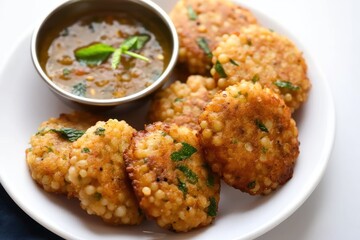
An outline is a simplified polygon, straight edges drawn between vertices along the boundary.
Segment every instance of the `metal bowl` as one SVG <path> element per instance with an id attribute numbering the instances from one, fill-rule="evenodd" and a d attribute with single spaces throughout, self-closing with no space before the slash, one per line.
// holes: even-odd
<path id="1" fill-rule="evenodd" d="M 33 33 L 31 41 L 31 54 L 33 63 L 41 78 L 45 81 L 52 91 L 66 99 L 74 101 L 79 103 L 96 106 L 103 106 L 128 105 L 146 97 L 164 84 L 168 79 L 177 59 L 179 46 L 179 42 L 175 27 L 167 14 L 156 4 L 149 0 L 70 0 L 58 6 L 45 17 L 36 27 Z M 67 19 L 77 19 L 90 13 L 107 12 L 117 12 L 115 11 L 125 12 L 129 14 L 135 13 L 141 15 L 142 21 L 148 21 L 157 25 L 170 47 L 169 48 L 171 52 L 169 61 L 165 69 L 156 81 L 144 89 L 140 91 L 124 97 L 109 99 L 95 99 L 73 95 L 73 94 L 64 90 L 57 85 L 50 79 L 45 70 L 41 65 L 39 59 L 41 48 L 46 47 L 47 36 L 49 32 Z"/>

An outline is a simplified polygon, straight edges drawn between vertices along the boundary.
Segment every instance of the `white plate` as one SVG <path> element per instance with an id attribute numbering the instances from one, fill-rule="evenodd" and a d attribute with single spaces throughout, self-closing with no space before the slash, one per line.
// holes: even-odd
<path id="1" fill-rule="evenodd" d="M 35 71 L 30 58 L 30 33 L 26 34 L 16 45 L 10 57 L 0 72 L 0 107 L 1 111 L 0 124 L 1 128 L 0 133 L 0 175 L 1 183 L 12 198 L 24 211 L 41 224 L 58 235 L 68 239 L 151 239 L 155 238 L 174 239 L 194 238 L 199 239 L 241 239 L 254 238 L 273 228 L 293 213 L 310 195 L 323 175 L 331 151 L 335 129 L 335 118 L 333 102 L 329 88 L 326 82 L 311 56 L 301 44 L 292 37 L 290 33 L 277 24 L 270 18 L 253 9 L 254 13 L 262 24 L 291 38 L 304 53 L 308 66 L 308 73 L 313 85 L 308 101 L 296 115 L 301 140 L 300 153 L 292 180 L 273 194 L 266 197 L 253 197 L 222 184 L 220 207 L 217 219 L 211 226 L 184 234 L 175 234 L 158 228 L 153 222 L 149 221 L 135 227 L 122 226 L 116 227 L 105 225 L 99 218 L 87 215 L 80 207 L 77 200 L 69 200 L 64 197 L 46 193 L 39 188 L 31 178 L 25 162 L 25 150 L 28 146 L 29 137 L 35 133 L 39 124 L 50 117 L 57 116 L 63 112 L 68 112 L 81 107 L 67 104 L 62 101 L 51 92 L 39 77 Z M 125 114 L 112 111 L 113 116 L 126 120 L 138 129 L 142 128 L 144 114 L 147 106 Z"/>

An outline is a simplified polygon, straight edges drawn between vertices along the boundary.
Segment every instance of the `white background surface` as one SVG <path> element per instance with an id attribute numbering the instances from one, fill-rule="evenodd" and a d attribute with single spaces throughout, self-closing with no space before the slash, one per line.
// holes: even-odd
<path id="1" fill-rule="evenodd" d="M 290 217 L 274 229 L 259 238 L 272 240 L 291 239 L 360 239 L 360 187 L 358 187 L 360 163 L 360 143 L 359 139 L 360 129 L 360 27 L 360 1 L 352 0 L 270 0 L 244 0 L 249 6 L 253 6 L 280 23 L 302 42 L 320 66 L 332 90 L 335 102 L 337 122 L 336 137 L 334 147 L 328 167 L 322 180 L 308 200 Z M 28 32 L 42 15 L 62 0 L 0 0 L 0 65 L 7 61 L 11 48 L 24 33 Z M 165 0 L 156 0 L 160 4 Z"/>

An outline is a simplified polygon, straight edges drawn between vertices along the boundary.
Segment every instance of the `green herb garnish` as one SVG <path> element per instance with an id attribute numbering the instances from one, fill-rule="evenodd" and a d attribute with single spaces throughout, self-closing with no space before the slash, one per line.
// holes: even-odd
<path id="1" fill-rule="evenodd" d="M 172 161 L 180 161 L 184 160 L 188 158 L 198 150 L 189 144 L 185 142 L 181 142 L 182 146 L 182 147 L 179 151 L 175 152 L 173 152 L 170 156 Z"/>
<path id="2" fill-rule="evenodd" d="M 227 77 L 227 73 L 226 75 L 225 71 L 222 66 L 220 62 L 217 60 L 214 67 L 215 67 L 216 72 L 218 73 L 221 78 L 225 78 Z"/>
<path id="3" fill-rule="evenodd" d="M 139 50 L 143 48 L 146 43 L 150 40 L 150 36 L 146 34 L 139 34 L 141 35 L 137 35 L 138 39 L 136 43 L 133 48 L 136 50 Z"/>
<path id="4" fill-rule="evenodd" d="M 81 151 L 81 153 L 89 153 L 90 151 L 90 149 L 85 147 L 85 149 L 84 147 Z"/>
<path id="5" fill-rule="evenodd" d="M 217 206 L 216 199 L 214 197 L 210 197 L 209 199 L 210 203 L 209 207 L 208 205 L 207 213 L 209 216 L 214 217 L 217 215 Z"/>
<path id="6" fill-rule="evenodd" d="M 93 195 L 94 198 L 98 201 L 100 201 L 102 197 L 102 194 L 98 192 L 95 192 Z"/>
<path id="7" fill-rule="evenodd" d="M 71 93 L 78 96 L 84 97 L 86 93 L 87 87 L 85 83 L 81 82 L 79 83 L 74 85 L 72 89 Z"/>
<path id="8" fill-rule="evenodd" d="M 256 125 L 261 131 L 269 133 L 267 132 L 269 132 L 266 126 L 258 119 L 256 119 L 255 122 Z"/>
<path id="9" fill-rule="evenodd" d="M 49 152 L 53 152 L 53 149 L 50 147 L 46 146 L 48 154 Z"/>
<path id="10" fill-rule="evenodd" d="M 129 50 L 140 50 L 146 43 L 150 38 L 150 36 L 145 34 L 140 35 L 132 36 L 128 38 L 120 45 L 118 49 L 116 49 L 113 55 L 112 60 L 112 68 L 115 69 L 117 68 L 119 64 L 121 59 L 121 55 L 124 54 L 128 55 L 132 57 L 140 59 L 144 61 L 150 62 L 150 59 L 147 58 L 141 55 L 131 51 Z"/>
<path id="11" fill-rule="evenodd" d="M 183 182 L 178 178 L 177 178 L 179 183 L 178 184 L 178 189 L 182 191 L 184 196 L 187 194 L 188 190 L 185 182 Z"/>
<path id="12" fill-rule="evenodd" d="M 182 98 L 175 98 L 174 102 L 183 102 L 184 99 Z"/>
<path id="13" fill-rule="evenodd" d="M 285 88 L 290 90 L 294 90 L 295 91 L 300 89 L 300 87 L 292 84 L 292 83 L 288 81 L 284 81 L 278 80 L 274 82 L 274 86 L 275 85 L 280 88 Z"/>
<path id="14" fill-rule="evenodd" d="M 213 187 L 215 183 L 215 179 L 214 174 L 213 174 L 211 169 L 209 165 L 208 164 L 204 164 L 203 167 L 206 169 L 207 173 L 207 183 L 206 181 L 207 186 L 212 187 Z"/>
<path id="15" fill-rule="evenodd" d="M 104 136 L 105 134 L 105 128 L 99 127 L 95 130 L 94 134 L 100 136 Z"/>
<path id="16" fill-rule="evenodd" d="M 261 149 L 261 152 L 265 154 L 268 150 L 267 148 L 263 146 Z"/>
<path id="17" fill-rule="evenodd" d="M 231 63 L 236 66 L 240 66 L 239 65 L 235 60 L 231 59 L 230 58 L 230 63 Z"/>
<path id="18" fill-rule="evenodd" d="M 75 141 L 82 136 L 85 132 L 86 131 L 80 130 L 79 130 L 71 128 L 62 128 L 58 130 L 56 129 L 51 129 L 50 131 L 57 133 L 63 138 L 71 142 L 73 142 Z"/>
<path id="19" fill-rule="evenodd" d="M 210 58 L 213 56 L 208 44 L 207 40 L 203 37 L 201 37 L 197 39 L 197 43 L 199 47 L 203 50 L 206 55 Z"/>
<path id="20" fill-rule="evenodd" d="M 63 71 L 63 76 L 66 76 L 70 74 L 71 72 L 71 70 L 67 68 L 64 68 Z"/>
<path id="21" fill-rule="evenodd" d="M 247 188 L 249 189 L 253 189 L 256 185 L 256 181 L 254 181 L 256 180 L 252 181 L 247 184 Z"/>
<path id="22" fill-rule="evenodd" d="M 252 79 L 251 81 L 254 83 L 259 81 L 260 79 L 260 78 L 259 74 L 255 74 Z"/>
<path id="23" fill-rule="evenodd" d="M 96 43 L 89 46 L 77 49 L 75 52 L 75 56 L 77 60 L 84 63 L 88 65 L 98 65 L 105 61 L 115 50 L 113 47 L 106 44 L 100 43 Z"/>
<path id="24" fill-rule="evenodd" d="M 188 16 L 190 20 L 195 20 L 197 19 L 197 15 L 193 8 L 191 7 L 193 6 L 188 6 L 187 10 Z"/>
<path id="25" fill-rule="evenodd" d="M 183 172 L 187 179 L 190 183 L 194 184 L 198 182 L 198 177 L 191 169 L 184 165 L 181 165 L 176 167 L 178 169 L 182 172 Z"/>

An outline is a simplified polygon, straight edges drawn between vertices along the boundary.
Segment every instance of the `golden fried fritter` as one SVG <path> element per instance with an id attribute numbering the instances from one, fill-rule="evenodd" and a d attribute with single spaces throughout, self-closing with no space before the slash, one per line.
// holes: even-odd
<path id="1" fill-rule="evenodd" d="M 198 122 L 198 117 L 217 90 L 213 78 L 209 78 L 197 75 L 189 76 L 186 83 L 182 83 L 178 81 L 175 82 L 165 89 L 161 90 L 155 95 L 149 110 L 149 120 L 152 122 L 160 121 L 179 124 L 179 126 L 184 125 L 196 130 L 200 130 Z"/>
<path id="2" fill-rule="evenodd" d="M 287 105 L 293 111 L 300 107 L 302 103 L 306 101 L 311 84 L 307 76 L 307 67 L 302 54 L 290 40 L 266 28 L 261 27 L 257 25 L 253 25 L 241 28 L 239 33 L 223 36 L 217 47 L 213 52 L 213 67 L 210 72 L 217 81 L 217 85 L 220 89 L 224 89 L 228 86 L 233 84 L 243 79 L 254 82 L 258 81 L 264 86 L 271 89 L 282 97 Z"/>
<path id="3" fill-rule="evenodd" d="M 299 151 L 298 131 L 295 122 L 291 117 L 291 111 L 277 94 L 267 88 L 262 88 L 260 84 L 242 80 L 240 83 L 230 86 L 224 91 L 217 94 L 207 106 L 199 118 L 201 129 L 201 141 L 206 159 L 214 172 L 218 173 L 226 183 L 236 188 L 253 195 L 258 194 L 267 194 L 284 184 L 292 177 L 294 167 Z"/>
<path id="4" fill-rule="evenodd" d="M 113 224 L 138 224 L 142 221 L 143 216 L 139 210 L 137 201 L 134 194 L 125 170 L 125 164 L 123 158 L 123 152 L 128 147 L 131 138 L 135 130 L 125 122 L 110 119 L 106 122 L 99 121 L 95 126 L 88 129 L 83 136 L 74 142 L 70 157 L 69 179 L 75 189 L 78 193 L 78 197 L 81 203 L 81 207 L 89 213 L 99 216 L 106 222 Z"/>
<path id="5" fill-rule="evenodd" d="M 217 44 L 223 34 L 227 33 L 231 33 L 236 29 L 249 24 L 256 24 L 256 19 L 248 10 L 237 5 L 227 0 L 209 0 L 205 1 L 201 0 L 180 0 L 173 9 L 170 14 L 178 33 L 180 43 L 179 58 L 179 62 L 185 62 L 190 72 L 194 74 L 195 73 L 204 74 L 208 73 L 211 67 L 211 52 Z"/>
<path id="6" fill-rule="evenodd" d="M 26 150 L 26 160 L 30 170 L 32 178 L 46 191 L 51 192 L 65 194 L 69 196 L 75 195 L 66 176 L 69 166 L 69 155 L 72 143 L 70 140 L 74 140 L 77 138 L 67 138 L 62 130 L 68 129 L 69 133 L 73 132 L 77 133 L 77 136 L 81 136 L 86 129 L 95 124 L 98 118 L 89 114 L 82 112 L 75 112 L 71 114 L 62 114 L 57 118 L 51 118 L 40 125 L 36 134 L 32 136 L 30 141 L 31 147 Z"/>
<path id="7" fill-rule="evenodd" d="M 134 136 L 128 149 L 125 153 L 125 157 L 128 173 L 137 196 L 140 202 L 140 206 L 147 216 L 156 220 L 157 224 L 161 227 L 178 232 L 186 232 L 192 229 L 208 225 L 213 221 L 216 215 L 219 198 L 220 185 L 219 178 L 212 173 L 210 169 L 205 163 L 196 133 L 196 131 L 184 126 L 158 122 L 153 124 L 147 125 L 144 131 L 137 132 Z"/>

